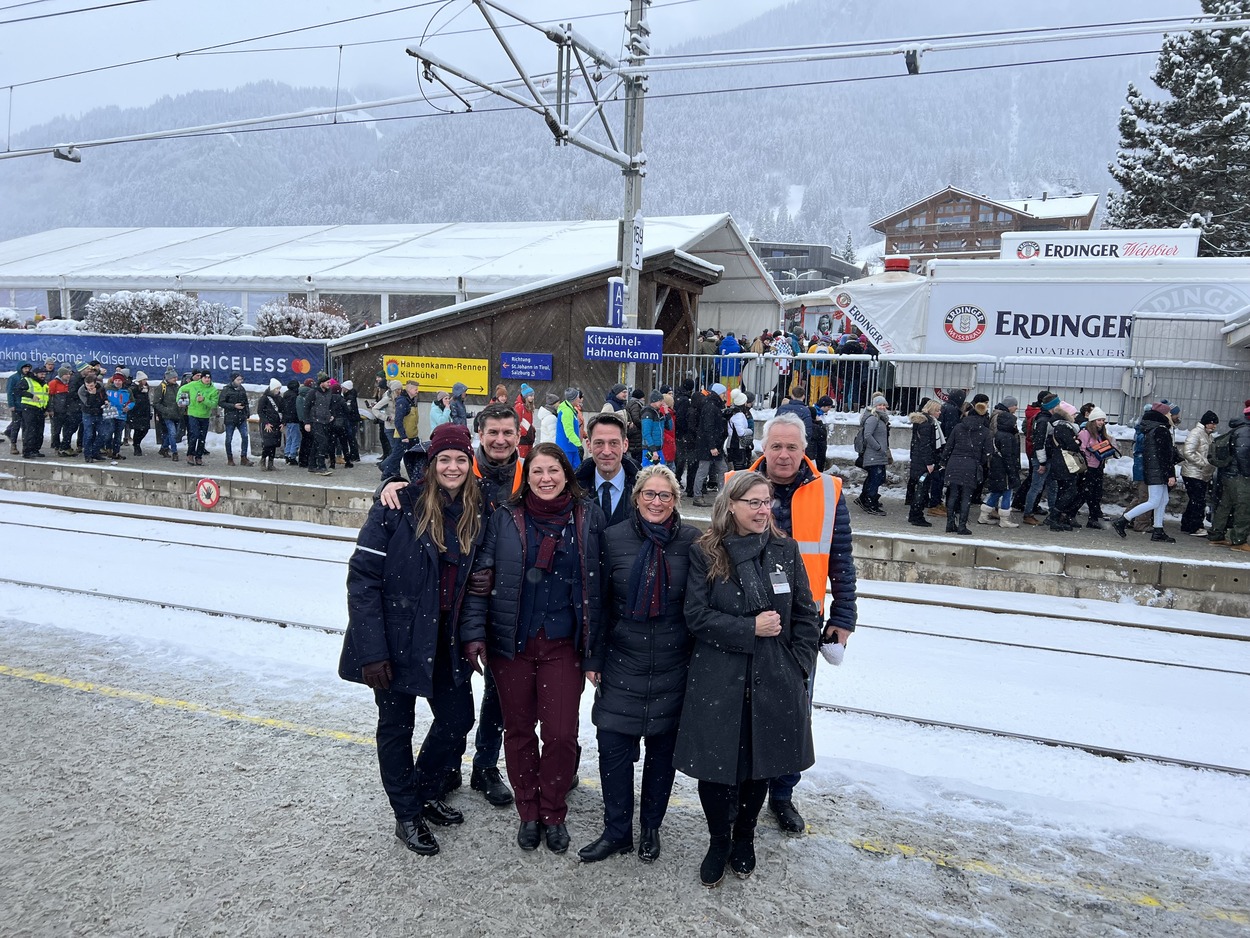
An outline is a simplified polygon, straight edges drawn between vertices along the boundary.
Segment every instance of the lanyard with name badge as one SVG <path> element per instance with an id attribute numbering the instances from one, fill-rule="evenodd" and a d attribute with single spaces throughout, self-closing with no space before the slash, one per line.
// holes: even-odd
<path id="1" fill-rule="evenodd" d="M 783 569 L 780 564 L 777 563 L 775 571 L 769 574 L 769 578 L 772 589 L 775 594 L 791 593 L 791 589 Z"/>

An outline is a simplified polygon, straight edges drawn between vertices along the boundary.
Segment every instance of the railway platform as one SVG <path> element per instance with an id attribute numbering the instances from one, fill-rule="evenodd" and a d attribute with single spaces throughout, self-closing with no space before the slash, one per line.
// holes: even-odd
<path id="1" fill-rule="evenodd" d="M 870 580 L 934 584 L 1043 595 L 1093 599 L 1250 618 L 1250 555 L 1181 534 L 1174 519 L 1166 525 L 1178 542 L 1164 545 L 1132 531 L 1122 540 L 1112 529 L 1053 532 L 1044 526 L 1009 529 L 971 524 L 972 536 L 946 534 L 940 517 L 930 529 L 908 525 L 901 489 L 886 489 L 882 492 L 886 516 L 870 515 L 851 505 L 856 561 L 860 576 Z M 0 488 L 128 504 L 202 511 L 207 514 L 334 525 L 353 530 L 363 524 L 377 483 L 376 456 L 326 477 L 281 464 L 271 473 L 252 467 L 226 466 L 223 454 L 211 453 L 201 468 L 148 456 L 112 463 L 85 464 L 76 459 L 51 457 L 34 461 L 0 455 Z M 686 506 L 682 513 L 696 524 L 708 521 L 709 509 Z M 859 486 L 847 483 L 848 497 L 853 497 Z M 204 508 L 205 489 L 215 505 Z"/>

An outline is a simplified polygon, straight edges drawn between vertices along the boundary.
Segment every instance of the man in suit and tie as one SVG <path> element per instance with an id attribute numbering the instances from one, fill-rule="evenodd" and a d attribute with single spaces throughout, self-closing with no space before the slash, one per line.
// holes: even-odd
<path id="1" fill-rule="evenodd" d="M 591 494 L 603 510 L 609 527 L 628 518 L 631 510 L 631 493 L 639 468 L 628 453 L 627 429 L 624 419 L 617 413 L 598 413 L 588 420 L 588 448 L 591 456 L 583 462 L 576 473 L 577 482 Z"/>

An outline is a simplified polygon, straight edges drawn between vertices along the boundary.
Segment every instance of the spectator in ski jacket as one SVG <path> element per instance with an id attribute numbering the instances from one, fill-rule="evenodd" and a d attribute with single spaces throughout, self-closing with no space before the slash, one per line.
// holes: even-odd
<path id="1" fill-rule="evenodd" d="M 228 465 L 235 465 L 232 444 L 233 437 L 237 431 L 240 438 L 240 464 L 246 466 L 253 465 L 248 458 L 249 442 L 248 419 L 250 415 L 250 404 L 247 393 L 243 386 L 243 375 L 235 371 L 231 376 L 229 384 L 222 389 L 218 398 L 218 405 L 223 408 L 225 432 L 225 443 Z"/>
<path id="2" fill-rule="evenodd" d="M 513 409 L 517 415 L 519 424 L 518 429 L 520 435 L 518 450 L 520 457 L 524 459 L 535 442 L 536 433 L 534 407 L 536 394 L 533 388 L 526 383 L 522 383 L 516 399 L 513 405 Z"/>
<path id="3" fill-rule="evenodd" d="M 559 405 L 557 411 L 556 444 L 561 449 L 571 465 L 580 467 L 584 450 L 581 434 L 581 422 L 575 404 L 581 393 L 576 387 L 568 387 L 564 393 L 564 399 Z"/>
<path id="4" fill-rule="evenodd" d="M 934 506 L 931 495 L 934 491 L 934 482 L 938 483 L 937 492 L 940 497 L 939 469 L 941 444 L 939 440 L 940 425 L 937 419 L 943 403 L 936 399 L 929 399 L 923 403 L 919 411 L 909 414 L 908 419 L 911 424 L 908 489 L 909 523 L 921 527 L 932 526 L 925 516 L 926 509 Z"/>
<path id="5" fill-rule="evenodd" d="M 131 433 L 131 442 L 134 456 L 143 456 L 141 444 L 151 428 L 153 415 L 148 377 L 143 371 L 137 371 L 131 390 L 133 404 L 128 420 Z"/>
<path id="6" fill-rule="evenodd" d="M 288 384 L 279 401 L 279 408 L 284 431 L 284 460 L 289 465 L 297 465 L 302 438 L 302 422 L 299 418 L 298 408 L 299 382 L 293 379 Z"/>
<path id="7" fill-rule="evenodd" d="M 67 455 L 72 448 L 72 437 L 80 421 L 80 407 L 76 395 L 69 394 L 69 384 L 73 369 L 68 365 L 62 365 L 53 379 L 47 385 L 50 397 L 49 408 L 51 416 L 51 448 L 58 455 Z"/>
<path id="8" fill-rule="evenodd" d="M 275 454 L 282 441 L 283 419 L 281 410 L 283 389 L 281 382 L 276 378 L 271 378 L 266 392 L 258 399 L 257 412 L 262 445 L 261 460 L 262 471 L 273 471 Z"/>
<path id="9" fill-rule="evenodd" d="M 642 417 L 647 395 L 641 388 L 635 388 L 631 393 L 625 407 L 625 412 L 627 416 L 627 439 L 631 450 L 636 453 L 640 453 L 643 445 L 642 438 Z"/>
<path id="10" fill-rule="evenodd" d="M 666 412 L 663 401 L 663 395 L 657 390 L 650 393 L 648 406 L 641 413 L 641 458 L 643 467 L 665 463 L 664 453 L 665 431 L 671 425 L 672 417 Z"/>
<path id="11" fill-rule="evenodd" d="M 721 356 L 718 362 L 721 383 L 725 384 L 730 393 L 739 386 L 742 367 L 742 360 L 733 356 L 743 351 L 743 350 L 733 332 L 728 332 L 719 344 L 719 351 Z"/>
<path id="12" fill-rule="evenodd" d="M 464 397 L 467 391 L 467 386 L 461 382 L 457 382 L 453 385 L 450 406 L 450 422 L 462 426 L 468 427 L 471 415 L 468 411 Z"/>
<path id="13" fill-rule="evenodd" d="M 557 409 L 561 399 L 558 395 L 548 392 L 545 396 L 544 405 L 536 410 L 536 428 L 534 446 L 544 442 L 556 443 L 558 422 Z"/>
<path id="14" fill-rule="evenodd" d="M 451 422 L 451 395 L 446 391 L 437 391 L 430 408 L 430 422 L 431 432 L 438 426 Z"/>

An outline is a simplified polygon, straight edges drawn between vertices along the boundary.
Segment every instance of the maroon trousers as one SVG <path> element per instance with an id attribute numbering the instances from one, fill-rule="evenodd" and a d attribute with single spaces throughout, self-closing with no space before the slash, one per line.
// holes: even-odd
<path id="1" fill-rule="evenodd" d="M 580 658 L 572 639 L 550 640 L 542 633 L 528 641 L 526 649 L 511 660 L 492 654 L 488 662 L 498 688 L 504 724 L 504 750 L 508 777 L 514 791 L 520 821 L 540 821 L 547 825 L 564 823 L 567 813 L 566 796 L 577 767 L 577 742 L 579 718 L 579 701 L 584 681 Z"/>

